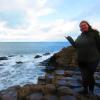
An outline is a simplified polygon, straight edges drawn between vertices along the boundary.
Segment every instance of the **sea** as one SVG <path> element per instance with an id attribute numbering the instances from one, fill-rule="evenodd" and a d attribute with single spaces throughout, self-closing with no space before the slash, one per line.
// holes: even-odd
<path id="1" fill-rule="evenodd" d="M 68 42 L 0 42 L 0 57 L 7 57 L 7 60 L 0 60 L 0 90 L 3 90 L 8 88 L 12 86 L 18 85 L 22 86 L 26 84 L 37 84 L 38 78 L 40 76 L 44 76 L 45 74 L 46 73 L 42 70 L 46 67 L 45 66 L 41 66 L 39 63 L 49 58 L 55 53 L 60 51 L 61 49 L 70 45 Z M 38 58 L 33 58 L 37 55 L 38 55 L 42 56 Z M 50 53 L 47 55 L 45 55 L 45 53 Z M 21 63 L 16 63 L 18 62 L 23 62 Z"/>

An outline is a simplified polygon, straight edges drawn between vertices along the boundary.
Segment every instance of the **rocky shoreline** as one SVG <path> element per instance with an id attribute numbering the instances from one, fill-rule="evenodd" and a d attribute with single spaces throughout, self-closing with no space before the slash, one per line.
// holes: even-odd
<path id="1" fill-rule="evenodd" d="M 71 47 L 67 47 L 69 48 L 63 48 L 60 52 L 56 53 L 50 58 L 40 63 L 40 65 L 43 65 L 47 67 L 43 70 L 46 72 L 45 76 L 40 76 L 38 79 L 38 83 L 36 84 L 27 84 L 22 87 L 20 86 L 14 86 L 9 88 L 5 90 L 0 91 L 0 100 L 100 100 L 100 68 L 98 65 L 97 71 L 95 74 L 96 85 L 95 88 L 95 94 L 97 95 L 90 97 L 92 96 L 87 95 L 85 96 L 78 94 L 78 92 L 82 87 L 81 77 L 80 72 L 78 68 L 77 59 L 76 61 L 77 56 L 75 52 L 75 49 Z"/>

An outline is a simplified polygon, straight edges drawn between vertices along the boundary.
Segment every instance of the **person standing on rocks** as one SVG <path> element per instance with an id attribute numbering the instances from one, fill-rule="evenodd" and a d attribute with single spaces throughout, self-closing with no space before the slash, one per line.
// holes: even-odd
<path id="1" fill-rule="evenodd" d="M 94 94 L 94 86 L 95 84 L 94 73 L 96 70 L 97 65 L 99 64 L 100 58 L 100 36 L 98 31 L 92 28 L 90 24 L 86 21 L 81 21 L 79 25 L 81 32 L 81 33 L 77 38 L 75 41 L 71 38 L 73 37 L 68 36 L 66 37 L 67 39 L 72 45 L 75 49 L 77 54 L 77 58 L 78 62 L 82 77 L 83 89 L 82 91 L 79 91 L 79 93 L 84 94 Z"/>

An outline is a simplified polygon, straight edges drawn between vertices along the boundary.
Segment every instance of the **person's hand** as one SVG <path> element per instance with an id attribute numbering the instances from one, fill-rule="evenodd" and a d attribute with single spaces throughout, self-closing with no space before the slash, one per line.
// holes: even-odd
<path id="1" fill-rule="evenodd" d="M 70 42 L 72 46 L 76 48 L 76 45 L 72 37 L 70 36 L 65 36 L 66 39 Z"/>
<path id="2" fill-rule="evenodd" d="M 65 36 L 66 39 L 70 39 L 72 37 L 70 36 Z"/>

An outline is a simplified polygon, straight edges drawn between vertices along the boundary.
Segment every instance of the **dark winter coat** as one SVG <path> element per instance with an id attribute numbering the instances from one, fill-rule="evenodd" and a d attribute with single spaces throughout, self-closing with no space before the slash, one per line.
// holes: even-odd
<path id="1" fill-rule="evenodd" d="M 98 61 L 100 58 L 100 36 L 98 31 L 96 30 L 91 29 L 90 31 L 85 33 L 81 33 L 81 36 L 80 34 L 74 42 L 73 39 L 71 37 L 67 37 L 67 38 L 72 45 L 72 46 L 76 48 L 77 55 L 78 57 L 78 61 L 81 62 L 91 62 Z"/>

